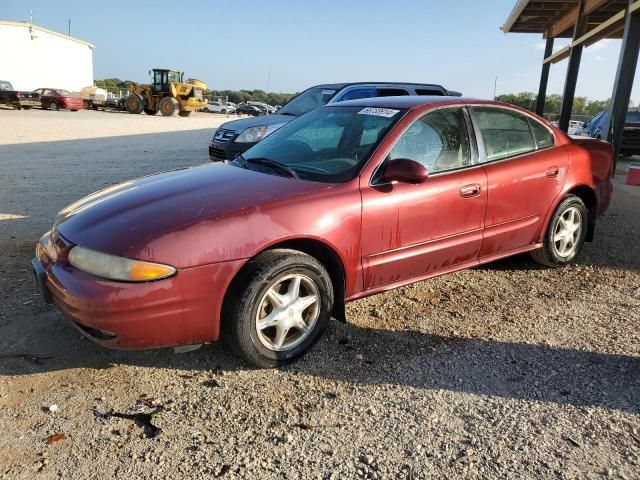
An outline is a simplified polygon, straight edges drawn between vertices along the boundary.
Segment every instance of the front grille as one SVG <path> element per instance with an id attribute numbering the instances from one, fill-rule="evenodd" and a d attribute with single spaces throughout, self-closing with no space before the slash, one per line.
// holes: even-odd
<path id="1" fill-rule="evenodd" d="M 628 138 L 639 138 L 640 136 L 640 128 L 636 127 L 628 127 L 624 129 L 623 133 L 623 137 Z"/>
<path id="2" fill-rule="evenodd" d="M 233 130 L 223 129 L 218 129 L 215 134 L 214 138 L 214 142 L 215 141 L 219 143 L 226 143 L 228 142 L 234 138 L 236 134 Z"/>
<path id="3" fill-rule="evenodd" d="M 210 156 L 214 156 L 214 157 L 222 159 L 226 159 L 226 154 L 224 150 L 219 148 L 211 147 L 210 146 L 209 151 Z"/>

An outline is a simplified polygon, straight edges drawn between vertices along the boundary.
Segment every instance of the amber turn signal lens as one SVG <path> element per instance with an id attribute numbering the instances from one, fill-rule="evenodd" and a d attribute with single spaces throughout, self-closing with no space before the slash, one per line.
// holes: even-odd
<path id="1" fill-rule="evenodd" d="M 150 263 L 135 261 L 137 262 L 132 263 L 130 273 L 130 279 L 133 281 L 147 281 L 166 277 L 172 275 L 175 271 L 175 268 L 159 264 Z"/>

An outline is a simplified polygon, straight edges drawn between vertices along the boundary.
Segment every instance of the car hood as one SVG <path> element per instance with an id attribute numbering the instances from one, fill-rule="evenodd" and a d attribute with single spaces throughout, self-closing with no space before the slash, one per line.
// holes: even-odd
<path id="1" fill-rule="evenodd" d="M 289 115 L 279 115 L 275 114 L 273 115 L 269 115 L 240 119 L 224 123 L 218 128 L 232 130 L 237 133 L 239 133 L 247 128 L 261 126 L 270 126 L 272 127 L 281 126 L 291 121 L 297 117 Z"/>
<path id="2" fill-rule="evenodd" d="M 61 235 L 72 243 L 106 253 L 145 260 L 164 261 L 178 267 L 194 266 L 201 263 L 197 258 L 197 252 L 188 252 L 192 245 L 186 245 L 184 239 L 193 238 L 193 231 L 186 235 L 189 230 L 212 232 L 209 228 L 221 218 L 241 217 L 256 209 L 264 211 L 268 204 L 290 197 L 331 187 L 330 184 L 300 180 L 257 172 L 221 163 L 217 163 L 163 173 L 125 182 L 105 189 L 88 196 L 68 206 L 58 213 L 54 226 Z M 215 232 L 219 235 L 225 232 Z"/>

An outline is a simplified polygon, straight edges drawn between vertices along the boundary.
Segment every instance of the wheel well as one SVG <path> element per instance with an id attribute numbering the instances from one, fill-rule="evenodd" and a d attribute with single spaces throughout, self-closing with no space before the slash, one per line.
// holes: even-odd
<path id="1" fill-rule="evenodd" d="M 313 257 L 321 263 L 326 269 L 330 276 L 334 291 L 334 304 L 332 314 L 335 318 L 341 321 L 346 321 L 344 309 L 345 287 L 345 276 L 344 267 L 340 258 L 336 252 L 330 247 L 320 241 L 311 239 L 292 239 L 271 246 L 267 249 L 256 254 L 253 258 L 268 250 L 277 249 L 290 249 L 300 251 Z M 232 281 L 226 292 L 222 310 L 224 312 L 228 297 L 241 279 L 244 271 L 244 266 Z"/>
<path id="2" fill-rule="evenodd" d="M 585 204 L 588 210 L 588 229 L 586 239 L 586 241 L 592 241 L 594 235 L 597 204 L 597 198 L 593 189 L 585 185 L 581 185 L 573 188 L 568 193 L 579 197 Z"/>

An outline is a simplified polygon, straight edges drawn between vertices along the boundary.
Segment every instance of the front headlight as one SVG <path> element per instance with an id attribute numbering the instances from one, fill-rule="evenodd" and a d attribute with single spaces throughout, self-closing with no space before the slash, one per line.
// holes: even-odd
<path id="1" fill-rule="evenodd" d="M 267 127 L 265 126 L 260 126 L 258 127 L 251 127 L 244 130 L 237 138 L 234 142 L 241 143 L 254 143 L 260 141 L 264 137 Z"/>
<path id="2" fill-rule="evenodd" d="M 134 282 L 144 282 L 166 278 L 176 273 L 176 268 L 167 265 L 130 259 L 111 255 L 99 252 L 75 245 L 70 251 L 68 257 L 69 262 L 76 268 L 99 277 L 111 280 Z"/>

